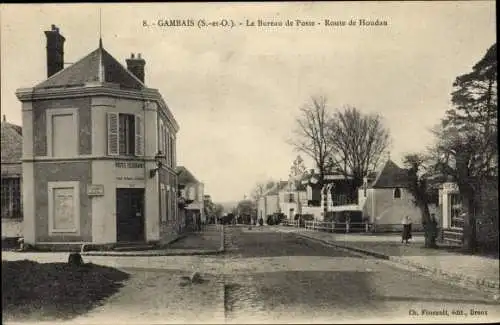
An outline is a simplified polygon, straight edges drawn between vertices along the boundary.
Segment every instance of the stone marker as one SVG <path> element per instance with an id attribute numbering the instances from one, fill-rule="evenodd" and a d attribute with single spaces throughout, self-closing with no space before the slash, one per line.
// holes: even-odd
<path id="1" fill-rule="evenodd" d="M 77 253 L 71 253 L 69 256 L 68 260 L 68 264 L 71 266 L 82 266 L 84 263 L 81 254 Z"/>

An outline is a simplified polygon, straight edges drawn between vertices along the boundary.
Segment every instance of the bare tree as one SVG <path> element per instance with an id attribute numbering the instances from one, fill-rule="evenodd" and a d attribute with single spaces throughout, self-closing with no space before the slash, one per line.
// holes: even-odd
<path id="1" fill-rule="evenodd" d="M 363 182 L 363 178 L 377 167 L 384 152 L 388 147 L 390 143 L 390 135 L 389 130 L 385 127 L 381 116 L 377 114 L 363 114 L 354 107 L 347 107 L 342 111 L 338 110 L 329 121 L 327 125 L 327 141 L 331 149 L 331 163 L 337 171 L 347 177 L 353 177 L 353 194 Z"/>
<path id="2" fill-rule="evenodd" d="M 319 182 L 323 183 L 327 168 L 328 158 L 331 153 L 331 147 L 327 140 L 326 128 L 329 118 L 327 107 L 327 102 L 326 98 L 322 96 L 312 97 L 310 102 L 301 107 L 301 114 L 296 120 L 296 128 L 294 131 L 295 138 L 291 142 L 297 151 L 302 152 L 313 160 L 318 170 L 319 176 Z"/>
<path id="3" fill-rule="evenodd" d="M 323 187 L 325 178 L 329 168 L 328 159 L 331 154 L 331 147 L 328 141 L 326 131 L 327 125 L 330 118 L 328 111 L 326 97 L 322 96 L 313 96 L 309 102 L 302 106 L 300 110 L 301 114 L 296 120 L 296 127 L 294 131 L 295 138 L 290 142 L 298 152 L 302 152 L 313 160 L 318 171 L 318 185 Z M 327 209 L 325 204 L 323 213 L 326 216 Z M 324 186 L 323 188 L 324 194 L 326 194 Z"/>
<path id="4" fill-rule="evenodd" d="M 275 186 L 276 182 L 273 180 L 269 180 L 265 182 L 258 182 L 255 186 L 251 192 L 251 197 L 256 201 L 260 198 L 269 190 Z"/>

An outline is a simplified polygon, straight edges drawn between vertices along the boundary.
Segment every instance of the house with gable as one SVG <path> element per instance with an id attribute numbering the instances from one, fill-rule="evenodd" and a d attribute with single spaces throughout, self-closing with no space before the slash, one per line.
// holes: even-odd
<path id="1" fill-rule="evenodd" d="M 191 224 L 198 218 L 203 223 L 207 222 L 204 197 L 204 184 L 197 179 L 185 166 L 177 166 L 176 171 L 178 178 L 178 182 L 182 198 L 186 200 L 187 204 L 184 208 L 186 223 Z"/>
<path id="2" fill-rule="evenodd" d="M 267 216 L 277 213 L 284 213 L 282 203 L 286 198 L 286 190 L 289 185 L 289 181 L 282 181 L 280 180 L 274 184 L 271 188 L 260 197 L 257 204 L 257 212 L 258 218 L 263 218 L 264 222 L 267 220 Z"/>
<path id="3" fill-rule="evenodd" d="M 401 221 L 404 216 L 408 216 L 411 218 L 414 230 L 422 230 L 421 212 L 419 208 L 415 205 L 413 196 L 408 189 L 408 176 L 407 171 L 395 164 L 392 160 L 388 159 L 375 175 L 371 174 L 369 177 L 365 177 L 363 186 L 358 191 L 358 204 L 363 213 L 363 217 L 368 223 L 372 224 L 375 231 L 398 230 L 402 228 Z M 437 208 L 434 204 L 429 207 L 431 213 L 436 213 Z"/>
<path id="4" fill-rule="evenodd" d="M 33 245 L 147 243 L 160 241 L 164 233 L 178 226 L 177 212 L 176 137 L 179 127 L 170 109 L 157 89 L 147 87 L 145 80 L 145 61 L 140 54 L 126 59 L 126 68 L 106 50 L 101 39 L 96 49 L 71 65 L 64 66 L 64 44 L 66 40 L 57 27 L 53 24 L 51 29 L 46 31 L 47 79 L 29 88 L 18 89 L 16 94 L 22 105 L 23 137 L 22 169 L 23 187 L 23 233 L 25 243 Z"/>

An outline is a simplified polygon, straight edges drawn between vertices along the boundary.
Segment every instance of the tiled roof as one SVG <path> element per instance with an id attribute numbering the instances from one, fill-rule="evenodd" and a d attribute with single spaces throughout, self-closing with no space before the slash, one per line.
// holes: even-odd
<path id="1" fill-rule="evenodd" d="M 408 175 L 406 170 L 396 165 L 392 160 L 388 160 L 383 167 L 378 173 L 376 178 L 370 187 L 373 188 L 385 188 L 404 187 L 408 186 Z"/>
<path id="2" fill-rule="evenodd" d="M 187 168 L 183 166 L 177 166 L 176 168 L 176 172 L 178 176 L 178 183 L 180 184 L 184 184 L 199 183 L 199 182 Z"/>
<path id="3" fill-rule="evenodd" d="M 22 155 L 22 129 L 20 126 L 5 122 L 1 122 L 1 161 L 2 165 L 9 163 L 20 163 Z"/>
<path id="4" fill-rule="evenodd" d="M 144 84 L 138 79 L 105 50 L 101 46 L 89 54 L 75 63 L 55 74 L 36 86 L 34 88 L 48 88 L 71 87 L 82 86 L 89 82 L 101 82 L 114 83 L 120 85 L 120 88 L 129 89 L 140 89 L 145 88 Z"/>

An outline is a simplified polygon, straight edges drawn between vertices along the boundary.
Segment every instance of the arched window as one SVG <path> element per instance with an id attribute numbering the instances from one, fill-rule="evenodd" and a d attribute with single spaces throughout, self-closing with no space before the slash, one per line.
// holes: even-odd
<path id="1" fill-rule="evenodd" d="M 400 188 L 395 188 L 394 191 L 394 198 L 401 198 L 401 192 Z"/>

